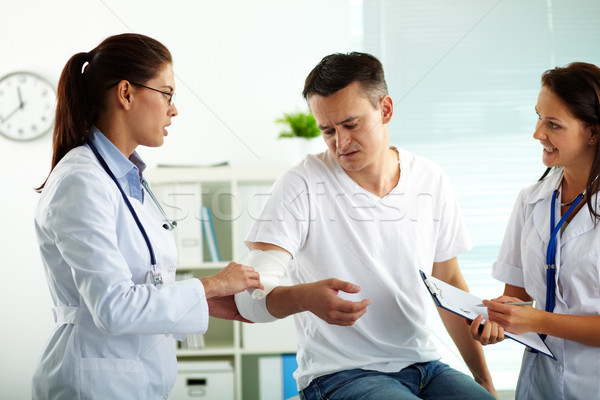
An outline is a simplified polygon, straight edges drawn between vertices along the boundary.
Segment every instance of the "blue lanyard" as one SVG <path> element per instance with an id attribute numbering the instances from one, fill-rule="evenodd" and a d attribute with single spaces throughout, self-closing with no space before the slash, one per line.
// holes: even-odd
<path id="1" fill-rule="evenodd" d="M 561 228 L 565 221 L 581 201 L 585 197 L 583 193 L 579 194 L 567 211 L 560 220 L 558 224 L 555 227 L 555 216 L 556 200 L 559 194 L 558 187 L 553 193 L 551 205 L 550 237 L 547 251 L 546 262 L 546 279 L 547 283 L 545 312 L 553 312 L 555 306 L 556 284 L 555 278 L 556 270 L 556 240 Z"/>
<path id="2" fill-rule="evenodd" d="M 116 178 L 94 145 L 89 140 L 87 143 L 104 169 L 114 182 L 118 188 L 127 206 L 139 229 L 146 243 L 150 255 L 150 259 L 152 267 L 151 276 L 152 274 L 152 280 L 155 285 L 163 284 L 163 279 L 161 273 L 156 273 L 156 258 L 149 238 L 130 201 Z"/>

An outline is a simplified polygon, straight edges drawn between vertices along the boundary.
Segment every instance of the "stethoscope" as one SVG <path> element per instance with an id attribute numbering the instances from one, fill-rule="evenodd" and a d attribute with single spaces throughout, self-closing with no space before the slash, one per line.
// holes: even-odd
<path id="1" fill-rule="evenodd" d="M 546 300 L 545 311 L 549 312 L 553 312 L 555 306 L 556 288 L 556 283 L 555 279 L 556 271 L 556 242 L 561 228 L 567 219 L 583 199 L 585 195 L 585 191 L 579 194 L 555 227 L 555 216 L 556 200 L 559 195 L 559 189 L 562 183 L 563 178 L 562 176 L 552 196 L 550 226 L 550 236 L 546 258 L 546 287 Z"/>
<path id="2" fill-rule="evenodd" d="M 161 273 L 156 271 L 156 260 L 152 245 L 146 232 L 139 218 L 127 196 L 116 178 L 94 145 L 89 140 L 87 143 L 104 169 L 114 182 L 118 188 L 120 192 L 146 243 L 149 252 L 152 269 L 150 273 L 152 281 L 156 286 L 164 283 Z M 171 232 L 177 224 L 176 221 L 171 222 L 150 189 L 146 180 L 142 178 L 142 184 L 163 216 L 166 223 L 162 226 Z"/>

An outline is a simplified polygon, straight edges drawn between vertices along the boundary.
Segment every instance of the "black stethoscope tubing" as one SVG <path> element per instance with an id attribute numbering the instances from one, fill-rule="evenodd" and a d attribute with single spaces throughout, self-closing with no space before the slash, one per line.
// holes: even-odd
<path id="1" fill-rule="evenodd" d="M 87 143 L 95 155 L 101 165 L 114 182 L 119 190 L 131 214 L 135 221 L 137 226 L 145 241 L 150 255 L 150 260 L 152 268 L 152 275 L 154 284 L 162 284 L 163 282 L 161 274 L 156 272 L 156 260 L 154 251 L 147 233 L 127 196 L 116 178 L 94 145 L 89 140 Z"/>

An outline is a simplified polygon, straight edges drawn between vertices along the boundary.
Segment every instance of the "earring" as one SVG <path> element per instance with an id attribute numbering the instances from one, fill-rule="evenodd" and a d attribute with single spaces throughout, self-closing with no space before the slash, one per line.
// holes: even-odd
<path id="1" fill-rule="evenodd" d="M 595 143 L 595 139 L 594 138 L 590 138 L 589 140 L 589 144 L 594 144 Z"/>

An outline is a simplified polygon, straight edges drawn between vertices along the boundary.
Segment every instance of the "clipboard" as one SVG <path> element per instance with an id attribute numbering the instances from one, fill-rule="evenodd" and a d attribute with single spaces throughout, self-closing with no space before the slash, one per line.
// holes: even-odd
<path id="1" fill-rule="evenodd" d="M 483 300 L 471 294 L 444 282 L 434 277 L 428 277 L 421 269 L 419 271 L 425 285 L 437 306 L 470 320 L 474 319 L 479 315 L 483 315 L 484 319 L 488 319 L 487 308 L 478 306 Z M 505 336 L 541 353 L 555 360 L 556 358 L 539 335 L 534 332 L 527 332 L 523 334 L 516 334 L 505 332 Z"/>

